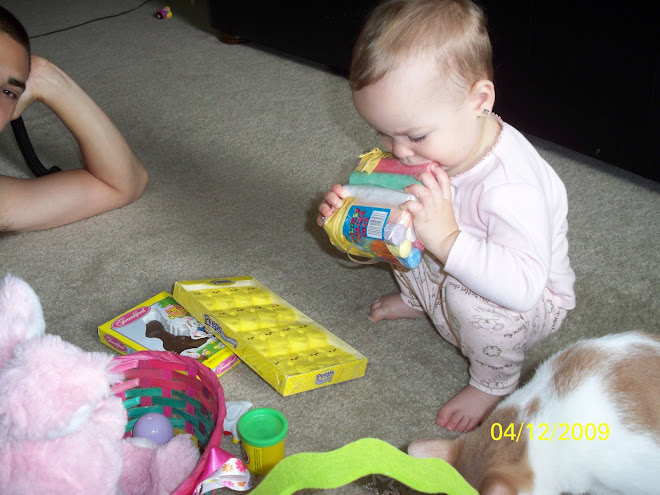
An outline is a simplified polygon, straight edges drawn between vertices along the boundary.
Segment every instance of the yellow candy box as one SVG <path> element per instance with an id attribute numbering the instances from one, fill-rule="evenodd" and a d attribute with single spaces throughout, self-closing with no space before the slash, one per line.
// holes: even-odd
<path id="1" fill-rule="evenodd" d="M 142 350 L 168 351 L 195 358 L 220 376 L 239 362 L 238 357 L 193 317 L 167 292 L 162 292 L 98 327 L 100 341 L 121 354 L 128 354 Z"/>
<path id="2" fill-rule="evenodd" d="M 287 302 L 253 277 L 245 276 L 186 281 L 180 281 L 175 284 L 173 295 L 179 303 L 278 392 L 286 396 L 364 376 L 367 360 L 363 355 Z"/>

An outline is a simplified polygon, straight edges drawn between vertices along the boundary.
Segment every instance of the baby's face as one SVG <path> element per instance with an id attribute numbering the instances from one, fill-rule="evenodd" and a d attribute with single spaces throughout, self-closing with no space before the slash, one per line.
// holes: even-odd
<path id="1" fill-rule="evenodd" d="M 483 128 L 483 119 L 478 119 L 479 103 L 466 92 L 463 97 L 457 97 L 455 88 L 452 94 L 434 70 L 433 64 L 414 59 L 404 63 L 374 84 L 353 92 L 353 98 L 356 109 L 363 119 L 381 135 L 384 148 L 392 152 L 404 165 L 417 165 L 431 161 L 437 161 L 450 177 L 470 168 L 479 160 L 478 151 Z"/>

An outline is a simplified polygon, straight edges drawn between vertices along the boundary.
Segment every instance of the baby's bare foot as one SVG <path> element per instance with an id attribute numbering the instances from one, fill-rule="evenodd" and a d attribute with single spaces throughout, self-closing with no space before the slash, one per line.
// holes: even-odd
<path id="1" fill-rule="evenodd" d="M 420 318 L 426 315 L 422 310 L 414 309 L 404 303 L 399 293 L 391 293 L 380 297 L 372 303 L 369 319 L 376 322 L 386 319 L 413 318 Z"/>
<path id="2" fill-rule="evenodd" d="M 474 430 L 490 413 L 495 407 L 504 397 L 491 395 L 484 392 L 470 385 L 468 385 L 458 393 L 443 406 L 439 409 L 436 420 L 437 424 L 451 431 L 465 432 Z"/>

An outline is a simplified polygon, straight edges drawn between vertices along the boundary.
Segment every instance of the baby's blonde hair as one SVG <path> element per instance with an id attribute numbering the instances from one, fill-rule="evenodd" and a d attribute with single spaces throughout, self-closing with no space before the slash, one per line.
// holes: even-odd
<path id="1" fill-rule="evenodd" d="M 439 76 L 452 83 L 454 88 L 468 91 L 476 81 L 483 79 L 493 80 L 492 50 L 485 15 L 482 9 L 470 0 L 389 0 L 375 8 L 368 17 L 355 44 L 352 56 L 349 79 L 351 88 L 356 91 L 377 82 L 403 61 L 414 56 L 425 57 L 436 64 Z"/>

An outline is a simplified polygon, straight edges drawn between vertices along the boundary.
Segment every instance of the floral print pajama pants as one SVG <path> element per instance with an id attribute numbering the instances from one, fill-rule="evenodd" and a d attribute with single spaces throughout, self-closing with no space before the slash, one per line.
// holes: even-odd
<path id="1" fill-rule="evenodd" d="M 442 337 L 460 349 L 462 353 L 469 361 L 469 384 L 489 394 L 499 396 L 510 394 L 517 387 L 525 351 L 559 329 L 567 313 L 565 309 L 558 307 L 554 295 L 546 288 L 542 297 L 532 309 L 523 313 L 506 309 L 476 294 L 448 275 L 438 277 L 432 273 L 426 262 L 422 261 L 415 270 L 394 267 L 394 274 L 400 287 L 402 299 L 408 306 L 426 312 Z"/>

